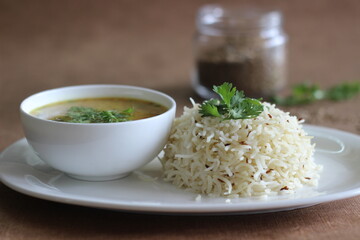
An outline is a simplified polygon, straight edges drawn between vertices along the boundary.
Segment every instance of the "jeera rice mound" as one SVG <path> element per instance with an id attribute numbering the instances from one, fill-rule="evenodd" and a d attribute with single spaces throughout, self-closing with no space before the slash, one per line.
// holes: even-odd
<path id="1" fill-rule="evenodd" d="M 312 137 L 307 135 L 302 127 L 302 121 L 277 108 L 273 105 L 265 102 L 261 103 L 263 109 L 256 117 L 240 119 L 225 119 L 217 117 L 205 117 L 200 105 L 193 102 L 193 106 L 189 108 L 185 107 L 183 115 L 175 119 L 170 137 L 164 151 L 164 155 L 161 159 L 164 172 L 164 179 L 179 187 L 198 193 L 214 197 L 222 196 L 227 197 L 245 197 L 267 195 L 275 195 L 279 193 L 291 193 L 305 185 L 314 186 L 318 185 L 319 173 L 322 168 L 313 161 L 314 146 L 311 142 Z"/>

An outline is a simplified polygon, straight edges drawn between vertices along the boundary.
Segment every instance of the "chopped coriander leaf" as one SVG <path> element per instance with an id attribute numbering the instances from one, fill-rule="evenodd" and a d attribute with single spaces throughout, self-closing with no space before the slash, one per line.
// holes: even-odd
<path id="1" fill-rule="evenodd" d="M 255 118 L 263 112 L 263 106 L 259 100 L 245 97 L 243 91 L 237 91 L 235 87 L 233 87 L 231 83 L 223 83 L 222 85 L 213 87 L 213 91 L 220 96 L 220 100 L 216 99 L 212 99 L 204 101 L 200 106 L 199 113 L 204 117 L 218 117 L 224 120 L 237 119 L 244 119 Z"/>
<path id="2" fill-rule="evenodd" d="M 210 116 L 221 117 L 221 115 L 218 110 L 218 107 L 216 105 L 209 103 L 205 103 L 201 106 L 200 113 L 201 114 L 203 115 L 201 116 Z"/>
<path id="3" fill-rule="evenodd" d="M 219 86 L 215 86 L 213 87 L 213 91 L 219 95 L 223 101 L 224 104 L 228 107 L 230 107 L 231 103 L 231 101 L 233 97 L 236 93 L 236 88 L 232 88 L 232 84 L 226 83 L 223 84 Z"/>
<path id="4" fill-rule="evenodd" d="M 261 114 L 262 111 L 263 113 L 263 106 L 260 101 L 256 99 L 246 98 L 241 101 L 237 102 L 239 103 L 235 105 L 233 105 L 233 109 L 230 110 L 230 115 L 231 115 L 230 119 L 247 119 L 254 118 Z"/>
<path id="5" fill-rule="evenodd" d="M 132 116 L 133 108 L 129 108 L 121 112 L 113 110 L 101 111 L 103 110 L 97 110 L 93 108 L 87 107 L 83 107 L 73 106 L 67 111 L 66 115 L 56 117 L 52 120 L 58 121 L 76 123 L 109 123 L 129 121 Z"/>

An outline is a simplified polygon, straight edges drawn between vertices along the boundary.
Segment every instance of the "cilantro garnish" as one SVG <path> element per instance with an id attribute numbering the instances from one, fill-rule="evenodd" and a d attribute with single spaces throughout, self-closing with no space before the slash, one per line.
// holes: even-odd
<path id="1" fill-rule="evenodd" d="M 258 99 L 249 98 L 245 97 L 243 91 L 239 91 L 229 83 L 223 83 L 222 85 L 213 87 L 213 91 L 219 95 L 221 99 L 212 99 L 204 101 L 200 106 L 199 113 L 204 117 L 218 117 L 224 120 L 237 119 L 248 119 L 257 117 L 263 110 L 263 106 Z"/>
<path id="2" fill-rule="evenodd" d="M 64 122 L 79 123 L 107 123 L 122 122 L 130 120 L 133 112 L 133 108 L 129 108 L 121 112 L 113 110 L 106 110 L 108 111 L 99 110 L 93 109 L 95 108 L 85 107 L 73 106 L 67 111 L 66 115 L 62 116 L 57 116 L 52 120 Z"/>
<path id="3" fill-rule="evenodd" d="M 292 88 L 292 92 L 289 96 L 285 97 L 276 96 L 272 98 L 273 102 L 280 105 L 291 106 L 295 105 L 308 104 L 320 100 L 330 100 L 337 101 L 349 99 L 355 96 L 360 93 L 360 83 L 358 80 L 357 82 L 347 83 L 343 83 L 334 86 L 326 90 L 321 89 L 318 85 L 314 84 L 310 84 L 304 83 L 296 85 Z"/>

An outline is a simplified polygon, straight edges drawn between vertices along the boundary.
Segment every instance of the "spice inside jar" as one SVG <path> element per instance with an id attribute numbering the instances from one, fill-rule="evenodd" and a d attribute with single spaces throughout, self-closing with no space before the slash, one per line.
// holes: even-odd
<path id="1" fill-rule="evenodd" d="M 197 93 L 204 98 L 209 98 L 213 97 L 212 87 L 227 82 L 233 83 L 239 90 L 243 90 L 247 96 L 267 98 L 275 94 L 285 86 L 286 80 L 286 37 L 282 30 L 281 24 L 282 20 L 280 12 L 262 12 L 255 10 L 246 10 L 233 8 L 228 9 L 218 5 L 207 5 L 200 9 L 197 22 L 198 30 L 195 40 L 195 66 L 194 87 Z"/>

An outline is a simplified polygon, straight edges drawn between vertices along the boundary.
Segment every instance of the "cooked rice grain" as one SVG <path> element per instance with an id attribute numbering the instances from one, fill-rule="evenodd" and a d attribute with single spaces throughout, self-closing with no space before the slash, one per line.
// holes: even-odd
<path id="1" fill-rule="evenodd" d="M 312 137 L 307 135 L 302 128 L 301 121 L 268 103 L 263 103 L 265 109 L 256 119 L 233 120 L 222 121 L 218 118 L 206 117 L 201 117 L 198 104 L 193 103 L 192 109 L 185 107 L 183 115 L 175 120 L 168 143 L 164 151 L 164 155 L 161 159 L 164 171 L 164 179 L 181 188 L 189 189 L 193 192 L 213 196 L 240 197 L 271 195 L 283 192 L 291 193 L 304 185 L 317 186 L 321 167 L 313 162 L 314 145 L 310 142 Z"/>

